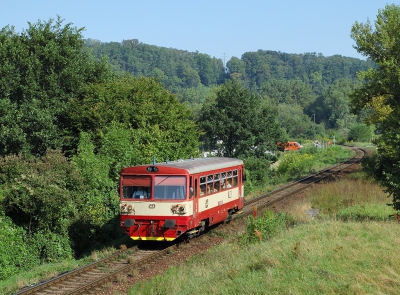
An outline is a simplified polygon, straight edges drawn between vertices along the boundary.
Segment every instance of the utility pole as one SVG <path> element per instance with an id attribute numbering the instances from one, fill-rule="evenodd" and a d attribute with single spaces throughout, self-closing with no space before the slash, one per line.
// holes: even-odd
<path id="1" fill-rule="evenodd" d="M 223 68 L 225 72 L 226 73 L 227 73 L 227 69 L 225 63 L 225 57 L 226 53 L 222 53 L 223 55 Z"/>

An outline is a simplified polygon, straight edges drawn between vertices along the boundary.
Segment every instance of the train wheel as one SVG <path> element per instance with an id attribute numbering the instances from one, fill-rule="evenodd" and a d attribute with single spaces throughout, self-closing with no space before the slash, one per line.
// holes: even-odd
<path id="1" fill-rule="evenodd" d="M 224 224 L 225 224 L 229 223 L 232 219 L 233 210 L 228 210 L 227 216 L 225 220 L 224 219 Z"/>

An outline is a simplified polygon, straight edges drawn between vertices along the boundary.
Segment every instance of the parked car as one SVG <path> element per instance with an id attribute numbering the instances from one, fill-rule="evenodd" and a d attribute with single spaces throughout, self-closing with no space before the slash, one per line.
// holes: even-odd
<path id="1" fill-rule="evenodd" d="M 284 143 L 279 142 L 277 143 L 278 147 L 278 149 L 285 151 L 292 151 L 299 150 L 304 147 L 300 144 L 301 143 L 289 141 Z"/>

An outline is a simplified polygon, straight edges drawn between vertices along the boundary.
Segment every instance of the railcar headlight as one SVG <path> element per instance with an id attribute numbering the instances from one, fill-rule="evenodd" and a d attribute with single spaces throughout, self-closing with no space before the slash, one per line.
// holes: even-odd
<path id="1" fill-rule="evenodd" d="M 133 204 L 121 204 L 120 209 L 121 212 L 124 213 L 135 211 L 134 206 Z"/>
<path id="2" fill-rule="evenodd" d="M 186 210 L 185 205 L 181 204 L 177 204 L 175 205 L 171 205 L 171 212 L 174 214 L 185 214 L 186 212 Z"/>

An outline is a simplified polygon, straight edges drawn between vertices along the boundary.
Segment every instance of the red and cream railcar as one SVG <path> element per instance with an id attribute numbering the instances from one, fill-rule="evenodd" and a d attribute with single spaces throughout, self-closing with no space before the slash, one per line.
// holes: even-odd
<path id="1" fill-rule="evenodd" d="M 242 160 L 224 157 L 211 157 L 145 165 L 130 167 L 122 169 L 120 177 L 120 226 L 123 231 L 134 240 L 146 240 L 171 241 L 185 234 L 189 237 L 199 234 L 208 226 L 224 221 L 243 207 L 244 203 L 244 166 Z"/>

